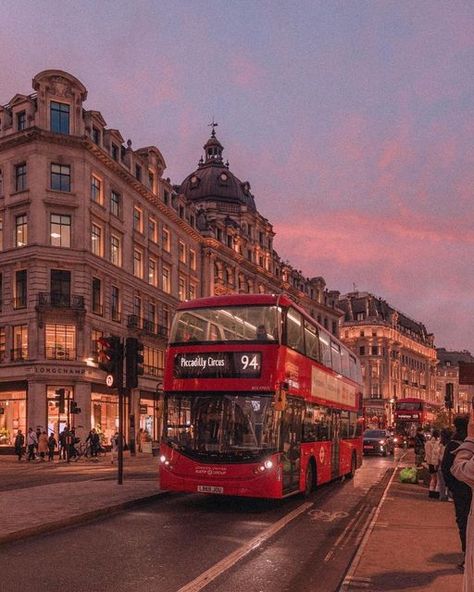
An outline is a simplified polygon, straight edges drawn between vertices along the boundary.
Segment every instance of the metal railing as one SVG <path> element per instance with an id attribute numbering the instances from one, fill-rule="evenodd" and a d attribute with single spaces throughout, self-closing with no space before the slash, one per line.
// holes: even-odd
<path id="1" fill-rule="evenodd" d="M 46 359 L 63 360 L 74 360 L 77 358 L 76 353 L 76 349 L 65 348 L 57 346 L 55 347 L 46 347 Z"/>
<path id="2" fill-rule="evenodd" d="M 127 327 L 133 329 L 139 329 L 143 331 L 143 333 L 154 336 L 161 337 L 166 339 L 168 336 L 168 328 L 153 321 L 146 319 L 144 319 L 136 315 L 129 315 L 127 319 Z"/>
<path id="3" fill-rule="evenodd" d="M 57 292 L 40 292 L 38 295 L 38 306 L 41 307 L 64 308 L 68 308 L 76 310 L 84 310 L 84 297 L 80 295 L 73 295 Z"/>

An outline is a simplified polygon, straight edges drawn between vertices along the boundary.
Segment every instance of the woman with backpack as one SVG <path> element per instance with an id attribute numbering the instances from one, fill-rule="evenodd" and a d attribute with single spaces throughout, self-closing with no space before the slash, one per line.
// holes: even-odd
<path id="1" fill-rule="evenodd" d="M 440 495 L 437 489 L 438 482 L 437 475 L 438 469 L 440 462 L 440 442 L 439 438 L 440 434 L 438 430 L 434 429 L 432 433 L 432 437 L 425 443 L 425 459 L 428 465 L 429 472 L 431 477 L 429 488 L 429 498 L 438 499 Z"/>

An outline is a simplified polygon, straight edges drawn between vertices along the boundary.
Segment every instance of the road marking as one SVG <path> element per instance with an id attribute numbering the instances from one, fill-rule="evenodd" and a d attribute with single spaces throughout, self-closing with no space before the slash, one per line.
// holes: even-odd
<path id="1" fill-rule="evenodd" d="M 362 510 L 362 508 L 360 508 L 354 517 L 349 522 L 344 530 L 338 538 L 331 549 L 327 554 L 325 558 L 324 557 L 324 562 L 328 562 L 331 558 L 337 549 L 339 545 L 346 535 L 346 534 L 352 527 L 356 520 L 357 521 Z"/>
<path id="2" fill-rule="evenodd" d="M 252 551 L 256 549 L 264 543 L 290 522 L 313 506 L 313 502 L 306 502 L 297 508 L 245 544 L 233 552 L 196 578 L 178 590 L 178 592 L 197 592 L 230 568 Z"/>

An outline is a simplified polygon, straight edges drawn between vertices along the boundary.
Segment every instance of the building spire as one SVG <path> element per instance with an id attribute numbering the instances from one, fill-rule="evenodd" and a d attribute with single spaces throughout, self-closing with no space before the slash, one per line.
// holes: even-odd
<path id="1" fill-rule="evenodd" d="M 212 127 L 211 137 L 213 138 L 216 136 L 215 129 L 218 125 L 218 123 L 214 121 L 214 115 L 212 118 L 212 122 L 207 126 Z"/>

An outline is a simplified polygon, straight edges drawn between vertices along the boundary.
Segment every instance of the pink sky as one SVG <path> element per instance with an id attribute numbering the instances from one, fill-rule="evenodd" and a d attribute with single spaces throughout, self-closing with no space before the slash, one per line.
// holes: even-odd
<path id="1" fill-rule="evenodd" d="M 86 107 L 101 111 L 109 126 L 120 129 L 125 138 L 132 138 L 134 148 L 155 143 L 164 155 L 172 181 L 177 184 L 196 167 L 213 115 L 219 123 L 218 134 L 235 175 L 251 183 L 258 209 L 273 223 L 277 236 L 274 244 L 280 255 L 309 276 L 324 275 L 329 289 L 370 291 L 423 324 L 435 335 L 436 346 L 473 351 L 474 283 L 474 33 L 474 6 L 471 1 L 360 2 L 269 1 L 224 3 L 220 1 L 125 1 L 40 2 L 19 0 L 4 11 L 0 41 L 0 101 L 5 104 L 16 92 L 31 93 L 31 78 L 42 69 L 57 68 L 72 72 L 90 91 Z"/>

